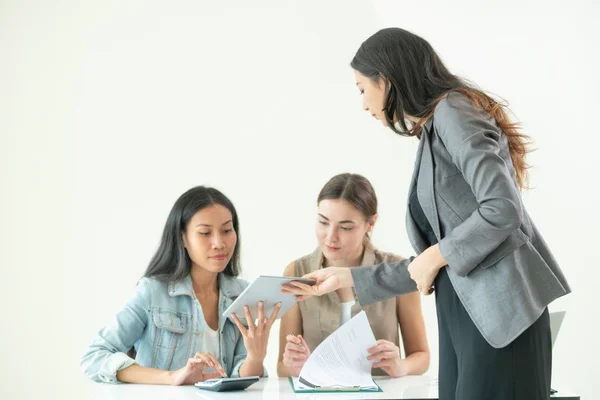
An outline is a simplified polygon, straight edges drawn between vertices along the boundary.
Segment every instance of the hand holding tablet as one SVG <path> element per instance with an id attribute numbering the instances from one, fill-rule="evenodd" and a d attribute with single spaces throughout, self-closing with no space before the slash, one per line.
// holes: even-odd
<path id="1" fill-rule="evenodd" d="M 295 299 L 295 295 L 288 293 L 281 293 L 281 286 L 292 281 L 298 281 L 310 285 L 314 285 L 316 281 L 312 280 L 293 277 L 260 276 L 248 286 L 222 314 L 223 317 L 230 318 L 233 312 L 241 320 L 245 313 L 244 307 L 248 305 L 250 314 L 255 319 L 258 315 L 258 303 L 262 301 L 264 304 L 264 315 L 268 318 L 273 312 L 277 304 L 282 303 L 276 319 L 281 318 L 296 303 Z"/>

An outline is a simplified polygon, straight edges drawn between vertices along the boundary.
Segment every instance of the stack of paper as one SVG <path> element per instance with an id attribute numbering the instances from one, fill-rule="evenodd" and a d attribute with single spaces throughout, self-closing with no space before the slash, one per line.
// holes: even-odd
<path id="1" fill-rule="evenodd" d="M 369 355 L 368 349 L 376 345 L 376 341 L 364 311 L 362 311 L 348 322 L 340 327 L 322 342 L 312 353 L 304 365 L 298 378 L 290 379 L 295 391 L 345 391 L 349 390 L 364 391 L 382 391 L 373 380 L 371 374 L 372 365 L 375 361 L 366 360 Z"/>

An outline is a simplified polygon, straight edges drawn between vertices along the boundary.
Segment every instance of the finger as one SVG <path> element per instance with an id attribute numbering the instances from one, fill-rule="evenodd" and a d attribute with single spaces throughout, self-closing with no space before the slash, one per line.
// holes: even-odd
<path id="1" fill-rule="evenodd" d="M 366 358 L 369 360 L 378 359 L 382 360 L 387 359 L 393 359 L 398 358 L 399 354 L 394 351 L 389 350 L 387 351 L 379 352 L 379 353 L 371 355 Z"/>
<path id="2" fill-rule="evenodd" d="M 194 359 L 199 359 L 203 361 L 209 366 L 214 367 L 210 358 L 207 354 L 199 352 L 197 352 L 194 357 Z"/>
<path id="3" fill-rule="evenodd" d="M 208 354 L 208 356 L 212 362 L 217 371 L 223 376 L 226 376 L 226 373 L 221 364 L 212 354 Z"/>
<path id="4" fill-rule="evenodd" d="M 248 332 L 247 328 L 242 324 L 235 313 L 232 313 L 231 316 L 232 319 L 240 331 L 243 337 L 246 337 Z"/>
<path id="5" fill-rule="evenodd" d="M 205 360 L 204 359 L 196 358 L 191 358 L 187 360 L 186 366 L 189 366 L 193 368 L 198 367 L 201 369 L 205 368 L 205 367 L 209 366 Z"/>
<path id="6" fill-rule="evenodd" d="M 382 368 L 386 367 L 393 366 L 395 362 L 394 360 L 387 359 L 373 364 L 372 367 L 373 368 Z"/>
<path id="7" fill-rule="evenodd" d="M 284 351 L 284 357 L 286 357 L 290 359 L 298 359 L 307 358 L 308 356 L 306 353 L 292 350 L 290 350 L 289 349 Z"/>
<path id="8" fill-rule="evenodd" d="M 290 281 L 289 284 L 303 290 L 304 292 L 309 293 L 316 292 L 316 290 L 315 289 L 319 287 L 317 286 L 311 286 L 301 282 L 297 281 Z"/>
<path id="9" fill-rule="evenodd" d="M 284 353 L 284 359 L 286 359 L 290 361 L 303 361 L 307 359 L 308 357 L 306 354 L 294 352 L 288 352 Z"/>
<path id="10" fill-rule="evenodd" d="M 282 288 L 281 292 L 286 294 L 303 295 L 311 295 L 314 293 L 311 291 L 309 292 L 305 290 L 294 285 L 291 285 L 292 282 L 290 282 L 290 285 L 284 286 L 282 286 Z"/>
<path id="11" fill-rule="evenodd" d="M 264 303 L 263 301 L 259 301 L 258 304 L 258 323 L 259 325 L 262 324 L 265 319 L 264 307 Z"/>
<path id="12" fill-rule="evenodd" d="M 309 279 L 317 281 L 319 281 L 320 278 L 322 274 L 322 271 L 315 271 L 311 272 L 302 276 L 302 279 Z"/>
<path id="13" fill-rule="evenodd" d="M 305 360 L 296 361 L 286 360 L 288 361 L 284 361 L 284 365 L 287 367 L 303 367 L 306 362 Z"/>
<path id="14" fill-rule="evenodd" d="M 298 295 L 295 297 L 295 301 L 298 302 L 303 301 L 313 296 L 311 295 Z"/>
<path id="15" fill-rule="evenodd" d="M 270 328 L 276 320 L 278 316 L 279 312 L 281 308 L 281 303 L 277 303 L 272 313 L 267 322 L 268 329 L 269 328 Z"/>
<path id="16" fill-rule="evenodd" d="M 302 346 L 298 345 L 288 342 L 285 347 L 285 351 L 292 351 L 298 353 L 305 353 L 305 352 Z"/>
<path id="17" fill-rule="evenodd" d="M 287 342 L 289 342 L 299 345 L 303 342 L 297 336 L 290 334 L 289 333 L 286 337 Z"/>
<path id="18" fill-rule="evenodd" d="M 374 354 L 382 351 L 386 349 L 387 347 L 388 346 L 384 343 L 380 343 L 382 344 L 377 344 L 376 346 L 372 347 L 369 349 L 368 350 L 369 353 Z"/>
<path id="19" fill-rule="evenodd" d="M 254 321 L 251 314 L 248 306 L 244 306 L 244 311 L 248 325 L 248 330 L 251 331 L 255 329 L 255 326 Z"/>
<path id="20" fill-rule="evenodd" d="M 215 371 L 215 372 L 208 373 L 203 375 L 204 379 L 205 380 L 218 378 L 222 377 L 220 373 Z"/>
<path id="21" fill-rule="evenodd" d="M 376 346 L 379 350 L 380 351 L 384 351 L 388 350 L 393 351 L 397 349 L 398 347 L 393 343 L 389 341 L 385 340 L 381 340 L 377 342 L 377 346 Z"/>
<path id="22" fill-rule="evenodd" d="M 307 354 L 303 354 L 295 353 L 299 355 L 290 354 L 288 351 L 288 353 L 284 353 L 283 359 L 290 363 L 300 362 L 304 362 L 309 358 L 305 355 Z"/>
<path id="23" fill-rule="evenodd" d="M 303 367 L 305 363 L 305 361 L 289 361 L 291 360 L 285 361 L 284 359 L 284 365 L 289 368 L 290 367 Z"/>
<path id="24" fill-rule="evenodd" d="M 309 348 L 307 343 L 302 335 L 298 335 L 299 338 L 302 342 L 302 346 L 306 349 L 304 350 L 308 351 L 308 347 Z"/>

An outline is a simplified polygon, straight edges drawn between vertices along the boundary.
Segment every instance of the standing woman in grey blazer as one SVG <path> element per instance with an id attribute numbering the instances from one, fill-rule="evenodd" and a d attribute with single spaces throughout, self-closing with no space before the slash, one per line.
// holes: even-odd
<path id="1" fill-rule="evenodd" d="M 417 290 L 426 295 L 435 291 L 439 331 L 439 399 L 444 400 L 517 399 L 521 400 L 549 399 L 552 356 L 548 304 L 571 290 L 557 263 L 523 205 L 520 190 L 527 186 L 526 158 L 528 139 L 508 117 L 504 106 L 483 92 L 450 73 L 427 41 L 400 28 L 388 28 L 377 32 L 362 44 L 351 63 L 363 101 L 363 109 L 399 135 L 418 138 L 420 142 L 409 192 L 406 225 L 411 243 L 418 256 L 368 267 L 342 268 L 331 267 L 312 272 L 305 277 L 317 279 L 317 285 L 310 287 L 297 282 L 281 289 L 297 295 L 299 301 L 344 287 L 353 287 L 362 306 Z"/>

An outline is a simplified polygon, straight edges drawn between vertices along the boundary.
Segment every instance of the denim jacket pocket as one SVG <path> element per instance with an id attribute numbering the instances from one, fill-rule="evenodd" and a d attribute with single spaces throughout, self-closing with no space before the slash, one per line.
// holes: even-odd
<path id="1" fill-rule="evenodd" d="M 154 332 L 153 339 L 153 344 L 152 367 L 165 370 L 169 370 L 171 366 L 175 352 L 183 346 L 188 329 L 189 315 L 182 313 L 158 308 L 153 310 L 152 315 L 153 324 L 152 328 Z"/>

